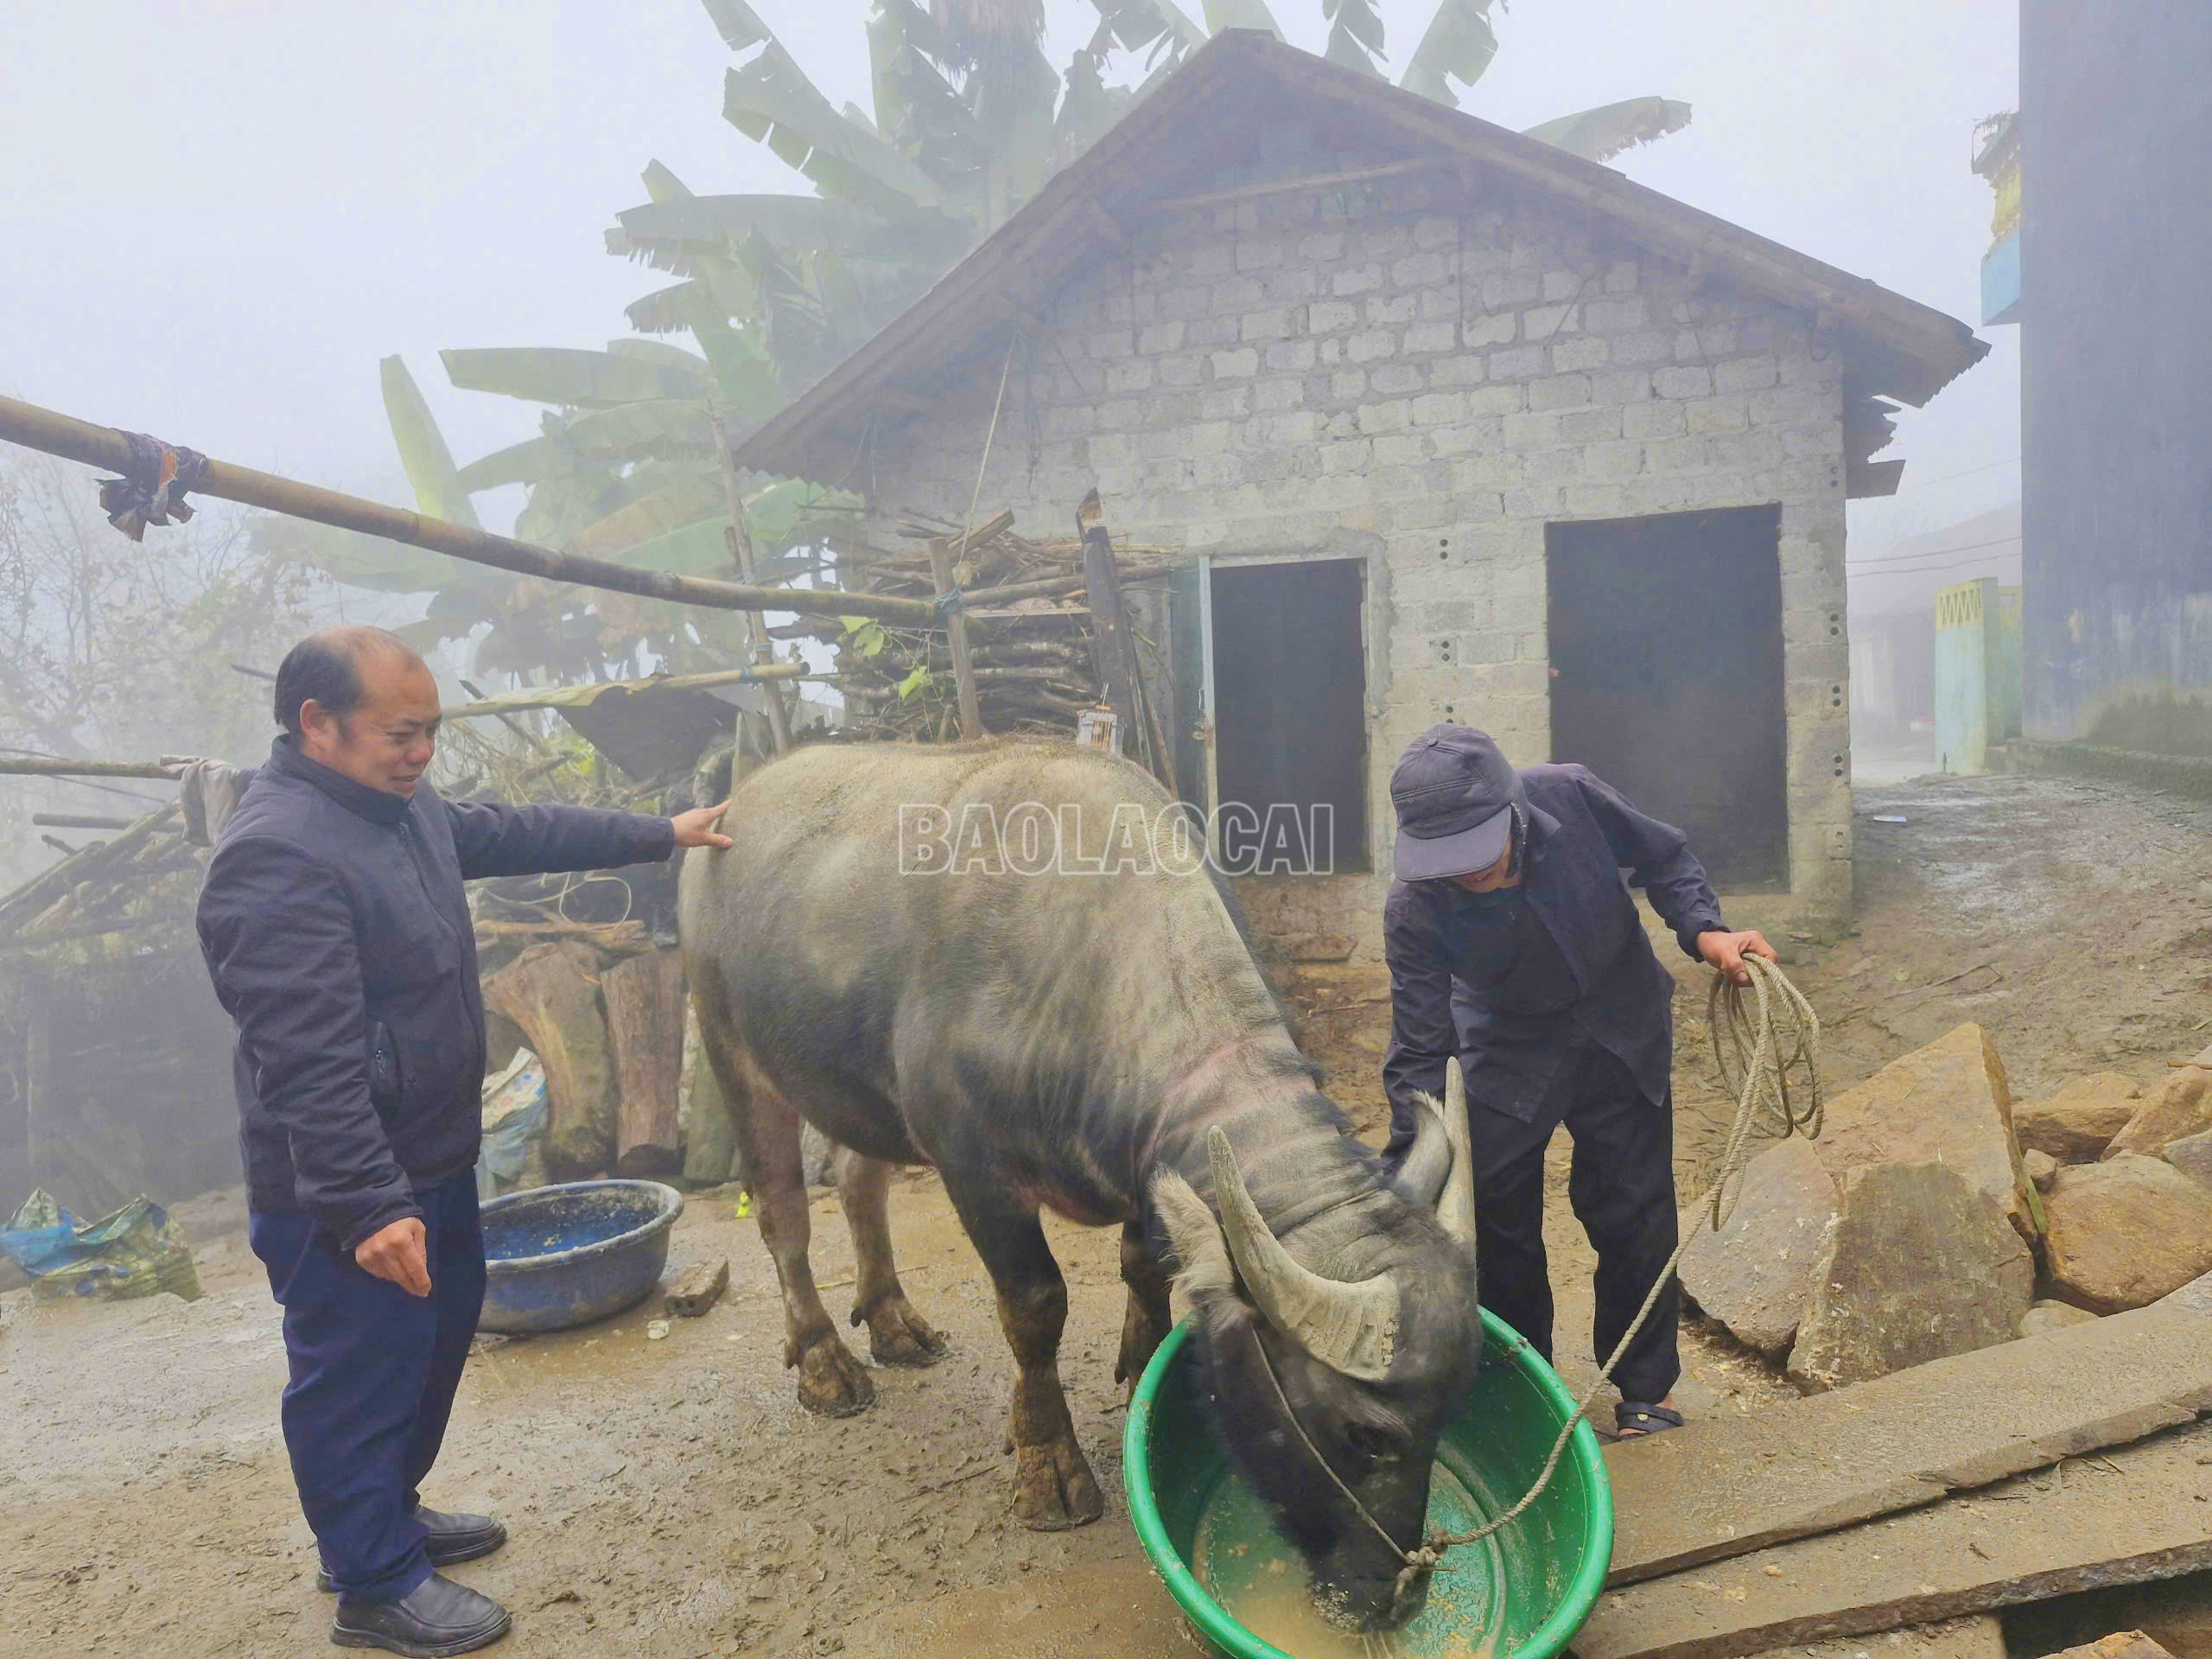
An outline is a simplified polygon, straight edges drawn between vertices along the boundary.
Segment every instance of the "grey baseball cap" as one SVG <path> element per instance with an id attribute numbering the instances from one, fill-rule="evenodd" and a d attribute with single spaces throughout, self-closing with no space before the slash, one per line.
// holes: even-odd
<path id="1" fill-rule="evenodd" d="M 1517 773 L 1487 734 L 1457 724 L 1439 724 L 1410 743 L 1394 769 L 1390 792 L 1399 827 L 1394 857 L 1395 876 L 1403 880 L 1426 880 L 1471 874 L 1495 865 L 1510 843 L 1520 789 Z"/>

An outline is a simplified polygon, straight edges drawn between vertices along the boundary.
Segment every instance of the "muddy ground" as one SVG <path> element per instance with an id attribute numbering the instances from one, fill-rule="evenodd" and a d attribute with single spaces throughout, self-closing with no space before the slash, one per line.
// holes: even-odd
<path id="1" fill-rule="evenodd" d="M 1189 1650 L 1140 1564 L 1120 1497 L 1121 1395 L 1110 1377 L 1122 1306 L 1114 1234 L 1051 1226 L 1072 1293 L 1064 1367 L 1079 1429 L 1109 1497 L 1105 1519 L 1072 1535 L 1030 1535 L 1008 1519 L 1001 1440 L 1010 1369 L 986 1283 L 932 1177 L 916 1173 L 894 1188 L 893 1218 L 909 1291 L 957 1346 L 932 1371 L 878 1371 L 876 1408 L 845 1423 L 804 1415 L 783 1369 L 772 1275 L 751 1222 L 734 1218 L 734 1191 L 694 1194 L 673 1238 L 670 1267 L 727 1255 L 732 1287 L 715 1310 L 649 1341 L 645 1307 L 576 1334 L 486 1344 L 470 1369 L 429 1500 L 501 1513 L 514 1542 L 457 1574 L 514 1609 L 516 1655 L 1059 1655 L 1113 1659 Z M 275 1412 L 283 1370 L 276 1312 L 245 1241 L 238 1198 L 222 1194 L 179 1207 L 196 1239 L 204 1299 L 49 1308 L 19 1291 L 0 1298 L 0 1654 L 277 1656 L 322 1646 L 329 1604 L 312 1588 L 313 1547 L 292 1497 Z M 1858 931 L 1838 942 L 1777 939 L 1830 1026 L 1826 1074 L 1840 1088 L 1965 1019 L 1988 1027 L 2024 1098 L 2088 1070 L 2120 1069 L 2149 1079 L 2207 1043 L 2212 1009 L 2212 809 L 2171 797 L 2041 779 L 1914 782 L 1859 791 Z M 1388 1000 L 1372 975 L 1307 967 L 1291 988 L 1337 1096 L 1372 1130 Z M 1686 1188 L 1700 1181 L 1726 1116 L 1705 1045 L 1701 995 L 1679 1000 L 1677 1166 Z M 1555 1158 L 1552 1224 L 1563 1361 L 1571 1383 L 1587 1379 L 1588 1254 L 1563 1204 L 1564 1160 Z M 1781 1389 L 1764 1369 L 1693 1330 L 1682 1402 L 1700 1414 L 1741 1409 Z M 835 1201 L 817 1201 L 815 1268 L 836 1307 L 852 1261 Z"/>

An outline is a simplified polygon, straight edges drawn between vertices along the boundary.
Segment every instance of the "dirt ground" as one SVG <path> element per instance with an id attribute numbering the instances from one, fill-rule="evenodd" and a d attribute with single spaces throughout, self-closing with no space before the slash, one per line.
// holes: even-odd
<path id="1" fill-rule="evenodd" d="M 1109 1499 L 1104 1519 L 1071 1535 L 1030 1535 L 1007 1515 L 1003 1424 L 1011 1369 L 985 1281 L 932 1176 L 914 1173 L 893 1189 L 893 1221 L 909 1291 L 956 1346 L 933 1370 L 877 1372 L 877 1408 L 844 1423 L 806 1417 L 783 1370 L 773 1276 L 752 1223 L 734 1217 L 734 1190 L 693 1194 L 671 1242 L 671 1268 L 727 1255 L 732 1285 L 715 1310 L 649 1341 L 645 1306 L 590 1330 L 524 1342 L 485 1339 L 467 1376 L 429 1501 L 499 1512 L 514 1535 L 506 1551 L 456 1573 L 513 1608 L 518 1629 L 500 1650 L 522 1655 L 1066 1655 L 1106 1659 L 1190 1651 L 1140 1561 L 1120 1497 L 1121 1394 L 1110 1377 L 1122 1306 L 1114 1233 L 1051 1225 L 1072 1297 L 1063 1366 L 1079 1429 Z M 48 1307 L 16 1291 L 0 1303 L 0 1654 L 270 1656 L 321 1648 L 328 1624 L 276 1424 L 283 1366 L 276 1308 L 245 1242 L 238 1198 L 226 1193 L 178 1207 L 197 1243 L 203 1300 Z M 1789 970 L 1829 1023 L 1825 1071 L 1836 1089 L 1967 1019 L 1989 1029 L 2023 1098 L 2087 1070 L 2120 1069 L 2149 1079 L 2207 1043 L 2212 1002 L 2212 810 L 2179 798 L 2041 779 L 1911 782 L 1859 791 L 1858 927 L 1831 943 L 1781 938 Z M 1371 974 L 1303 969 L 1290 990 L 1335 1095 L 1373 1132 L 1387 988 Z M 1726 1118 L 1706 1046 L 1701 995 L 1678 1000 L 1677 1166 L 1686 1192 L 1700 1181 Z M 1682 1403 L 1701 1415 L 1746 1408 L 1782 1391 L 1767 1370 L 1699 1330 L 1687 1336 Z M 1587 1380 L 1588 1252 L 1565 1208 L 1563 1147 L 1556 1147 L 1551 1224 L 1563 1363 L 1571 1384 Z M 816 1203 L 815 1268 L 833 1307 L 851 1275 L 851 1252 L 833 1198 Z M 1758 899 L 1733 909 L 1764 925 Z"/>

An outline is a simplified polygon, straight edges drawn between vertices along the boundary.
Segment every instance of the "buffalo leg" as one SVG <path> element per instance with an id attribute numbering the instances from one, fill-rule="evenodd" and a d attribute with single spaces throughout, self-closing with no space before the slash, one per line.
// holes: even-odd
<path id="1" fill-rule="evenodd" d="M 1128 1294 L 1124 1327 L 1116 1371 L 1116 1382 L 1127 1383 L 1131 1394 L 1170 1325 L 1169 1284 L 1151 1256 L 1141 1224 L 1132 1223 L 1124 1225 L 1121 1245 L 1121 1269 Z"/>
<path id="2" fill-rule="evenodd" d="M 1004 1195 L 954 1189 L 951 1195 L 964 1227 L 994 1281 L 1001 1325 L 1018 1366 L 1007 1438 L 1017 1459 L 1013 1507 L 1016 1518 L 1033 1530 L 1061 1530 L 1094 1522 L 1103 1511 L 1103 1498 L 1076 1436 L 1056 1364 L 1067 1307 L 1066 1285 L 1034 1211 L 1009 1208 Z"/>
<path id="3" fill-rule="evenodd" d="M 892 1165 L 842 1147 L 836 1155 L 837 1188 L 853 1242 L 856 1260 L 855 1301 L 849 1319 L 852 1325 L 868 1325 L 874 1359 L 882 1365 L 923 1366 L 932 1364 L 948 1351 L 948 1341 L 919 1315 L 907 1300 L 895 1268 L 887 1217 L 887 1190 Z"/>
<path id="4" fill-rule="evenodd" d="M 798 1370 L 798 1401 L 806 1410 L 830 1417 L 851 1416 L 872 1405 L 875 1390 L 866 1369 L 842 1343 L 821 1301 L 810 1262 L 810 1219 L 800 1143 L 800 1117 L 742 1049 L 728 1039 L 702 1001 L 702 1035 L 732 1117 L 745 1173 L 754 1198 L 760 1232 L 778 1272 L 785 1319 L 785 1364 Z"/>

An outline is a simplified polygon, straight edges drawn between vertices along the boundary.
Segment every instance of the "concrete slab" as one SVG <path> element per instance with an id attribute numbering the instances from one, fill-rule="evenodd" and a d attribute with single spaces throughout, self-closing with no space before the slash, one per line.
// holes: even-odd
<path id="1" fill-rule="evenodd" d="M 2196 1424 L 2102 1456 L 1843 1531 L 1784 1545 L 1608 1593 L 1573 1644 L 1578 1659 L 1737 1659 L 1787 1643 L 1891 1629 L 2119 1584 L 2166 1578 L 2212 1567 L 2212 1496 L 2204 1476 L 2212 1454 L 2212 1424 Z"/>
<path id="2" fill-rule="evenodd" d="M 2144 1309 L 1914 1367 L 1877 1380 L 1607 1448 L 1618 1521 L 1611 1582 L 1624 1585 L 1908 1509 L 2099 1448 L 2123 1444 L 2212 1412 L 2212 1322 L 2180 1307 Z"/>

